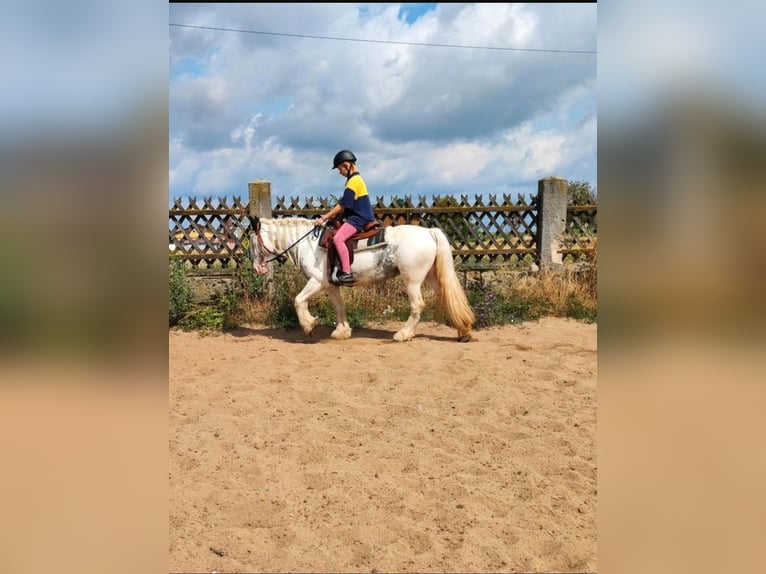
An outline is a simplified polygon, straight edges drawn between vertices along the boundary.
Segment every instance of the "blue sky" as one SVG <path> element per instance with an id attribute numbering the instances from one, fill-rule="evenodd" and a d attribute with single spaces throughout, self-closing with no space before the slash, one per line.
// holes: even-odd
<path id="1" fill-rule="evenodd" d="M 372 197 L 438 195 L 535 194 L 538 179 L 550 176 L 587 181 L 597 189 L 596 92 L 597 5 L 593 4 L 202 4 L 169 4 L 170 197 L 247 195 L 247 182 L 259 179 L 271 180 L 273 195 L 288 197 L 329 197 L 341 194 L 344 180 L 331 169 L 332 158 L 339 149 L 353 150 Z"/>

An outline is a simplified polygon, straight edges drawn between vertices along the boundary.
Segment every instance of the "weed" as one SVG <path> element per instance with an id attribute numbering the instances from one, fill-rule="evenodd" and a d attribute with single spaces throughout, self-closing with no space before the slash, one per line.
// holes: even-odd
<path id="1" fill-rule="evenodd" d="M 185 330 L 214 331 L 223 331 L 226 320 L 225 313 L 213 308 L 203 306 L 188 313 L 179 321 L 179 326 Z"/>
<path id="2" fill-rule="evenodd" d="M 170 259 L 169 264 L 169 326 L 174 326 L 178 324 L 184 316 L 192 307 L 192 293 L 191 288 L 186 277 L 186 270 L 184 261 L 180 259 Z"/>

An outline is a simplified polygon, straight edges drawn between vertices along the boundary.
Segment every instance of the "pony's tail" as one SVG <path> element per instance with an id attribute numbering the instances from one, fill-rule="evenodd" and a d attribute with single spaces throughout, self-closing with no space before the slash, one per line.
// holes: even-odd
<path id="1" fill-rule="evenodd" d="M 448 316 L 453 326 L 457 328 L 459 341 L 464 342 L 471 340 L 472 326 L 475 322 L 475 315 L 469 304 L 466 296 L 455 270 L 451 247 L 447 238 L 443 231 L 437 228 L 431 228 L 430 231 L 437 245 L 437 250 L 435 266 L 438 287 L 437 292 L 439 305 L 446 310 Z"/>

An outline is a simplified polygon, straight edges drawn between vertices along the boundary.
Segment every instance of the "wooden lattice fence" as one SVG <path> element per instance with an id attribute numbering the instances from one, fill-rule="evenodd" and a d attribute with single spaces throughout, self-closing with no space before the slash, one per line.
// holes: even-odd
<path id="1" fill-rule="evenodd" d="M 597 205 L 567 205 L 565 230 L 561 237 L 562 246 L 558 251 L 562 254 L 564 263 L 585 262 L 593 262 L 597 249 Z"/>
<path id="2" fill-rule="evenodd" d="M 501 267 L 526 268 L 545 263 L 545 254 L 541 253 L 547 228 L 538 198 L 549 192 L 542 179 L 538 194 L 528 202 L 520 194 L 515 202 L 506 193 L 499 198 L 491 193 L 486 201 L 480 196 L 455 198 L 451 196 L 427 198 L 422 196 L 415 200 L 410 196 L 389 199 L 377 198 L 372 206 L 376 215 L 386 226 L 409 224 L 441 228 L 449 238 L 457 268 L 461 270 L 492 269 Z M 329 198 L 307 199 L 277 197 L 272 204 L 268 181 L 251 184 L 250 197 L 245 202 L 240 197 L 226 198 L 203 197 L 201 204 L 196 198 L 176 198 L 169 210 L 169 257 L 185 259 L 190 270 L 198 274 L 231 272 L 247 253 L 241 243 L 249 234 L 248 214 L 255 213 L 276 218 L 299 216 L 313 218 L 325 213 L 334 205 Z M 591 260 L 596 250 L 596 205 L 568 206 L 564 203 L 566 215 L 558 214 L 558 220 L 566 223 L 556 232 L 557 250 L 562 264 Z M 552 193 L 561 194 L 561 180 L 552 179 L 555 185 Z"/>

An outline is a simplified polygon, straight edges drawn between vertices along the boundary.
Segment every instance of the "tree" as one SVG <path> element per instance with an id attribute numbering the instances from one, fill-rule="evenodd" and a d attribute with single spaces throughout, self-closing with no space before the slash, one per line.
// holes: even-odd
<path id="1" fill-rule="evenodd" d="M 440 213 L 434 214 L 433 218 L 445 233 L 453 246 L 464 244 L 472 234 L 471 229 L 463 214 L 458 211 L 453 213 Z M 450 196 L 441 197 L 437 196 L 433 200 L 433 207 L 444 208 L 454 208 L 459 206 L 459 202 L 454 197 Z"/>
<path id="2" fill-rule="evenodd" d="M 597 204 L 597 197 L 596 190 L 592 188 L 589 182 L 577 180 L 569 182 L 568 187 L 568 203 L 571 205 L 582 205 Z"/>

